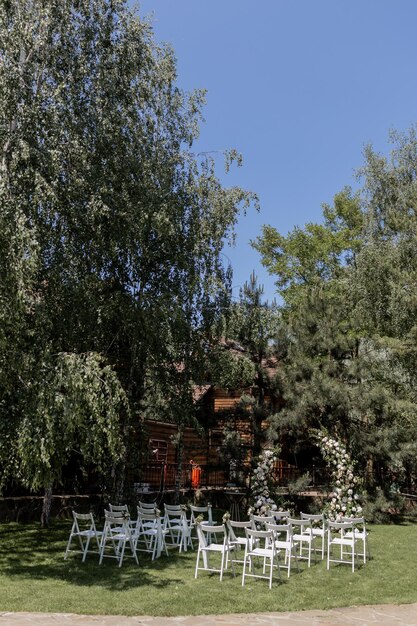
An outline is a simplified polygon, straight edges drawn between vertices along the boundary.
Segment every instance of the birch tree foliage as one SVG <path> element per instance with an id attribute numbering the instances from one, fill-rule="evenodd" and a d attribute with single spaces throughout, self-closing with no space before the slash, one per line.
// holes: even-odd
<path id="1" fill-rule="evenodd" d="M 32 381 L 28 394 L 32 397 L 28 405 L 36 408 L 33 412 L 25 415 L 18 428 L 16 476 L 31 489 L 36 490 L 61 483 L 63 469 L 74 455 L 82 458 L 84 464 L 93 463 L 99 472 L 108 474 L 114 463 L 121 460 L 125 448 L 119 423 L 119 413 L 129 410 L 126 397 L 114 372 L 97 354 L 91 353 L 82 355 L 62 353 L 41 363 L 38 377 Z"/>
<path id="2" fill-rule="evenodd" d="M 203 155 L 199 161 L 191 151 L 201 119 L 204 91 L 185 93 L 176 87 L 176 61 L 171 47 L 156 45 L 150 24 L 138 18 L 124 0 L 10 0 L 0 4 L 0 202 L 2 237 L 0 268 L 5 279 L 0 288 L 0 318 L 9 320 L 10 328 L 0 334 L 0 360 L 7 365 L 3 374 L 0 409 L 2 429 L 18 433 L 30 412 L 41 416 L 47 398 L 56 407 L 53 397 L 26 393 L 39 371 L 55 371 L 56 361 L 51 355 L 97 353 L 115 368 L 133 409 L 140 407 L 147 378 L 152 375 L 162 381 L 177 377 L 176 364 L 187 363 L 186 381 L 190 381 L 201 360 L 201 333 L 217 319 L 229 278 L 219 256 L 225 240 L 231 240 L 239 211 L 247 209 L 257 198 L 240 188 L 223 188 L 216 175 L 214 161 Z M 235 151 L 226 154 L 226 167 L 241 160 Z M 11 429 L 10 411 L 17 417 Z"/>

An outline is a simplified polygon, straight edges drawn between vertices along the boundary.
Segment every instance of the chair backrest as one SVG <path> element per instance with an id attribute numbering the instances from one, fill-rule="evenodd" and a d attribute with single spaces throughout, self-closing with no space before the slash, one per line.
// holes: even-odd
<path id="1" fill-rule="evenodd" d="M 129 519 L 130 517 L 129 512 L 125 510 L 117 511 L 108 510 L 104 509 L 105 519 L 109 517 L 116 518 L 120 520 Z"/>
<path id="2" fill-rule="evenodd" d="M 351 523 L 355 525 L 365 525 L 365 518 L 363 517 L 345 517 L 344 516 L 343 521 L 347 523 Z"/>
<path id="3" fill-rule="evenodd" d="M 274 523 L 275 521 L 273 514 L 269 516 L 251 515 L 252 529 L 256 530 L 260 530 L 265 529 L 267 524 L 270 523 Z"/>
<path id="4" fill-rule="evenodd" d="M 117 530 L 119 532 L 124 533 L 127 537 L 131 536 L 130 517 L 124 512 L 113 512 L 105 510 L 105 520 L 104 533 L 106 534 L 111 531 L 112 528 Z"/>
<path id="5" fill-rule="evenodd" d="M 144 508 L 139 505 L 137 507 L 137 513 L 148 514 L 154 514 L 156 510 L 156 507 L 148 508 L 149 507 Z"/>
<path id="6" fill-rule="evenodd" d="M 182 505 L 172 505 L 164 504 L 164 509 L 166 513 L 174 514 L 176 513 L 178 514 L 185 510 L 184 509 Z"/>
<path id="7" fill-rule="evenodd" d="M 255 530 L 252 528 L 246 528 L 245 532 L 248 542 L 248 549 L 252 550 L 254 546 L 258 543 L 258 541 L 263 539 L 265 542 L 265 546 L 272 545 L 274 538 L 274 534 L 272 530 Z"/>
<path id="8" fill-rule="evenodd" d="M 159 514 L 155 511 L 140 510 L 138 506 L 138 513 L 137 524 L 136 529 L 138 533 L 145 532 L 155 529 L 160 530 L 161 526 L 161 519 Z"/>
<path id="9" fill-rule="evenodd" d="M 138 516 L 143 520 L 147 520 L 145 521 L 160 519 L 160 515 L 156 513 L 156 511 L 145 510 L 141 509 L 138 506 Z"/>
<path id="10" fill-rule="evenodd" d="M 114 513 L 123 512 L 128 513 L 129 515 L 129 510 L 127 505 L 126 504 L 122 505 L 115 505 L 109 504 L 109 510 Z"/>
<path id="11" fill-rule="evenodd" d="M 355 533 L 355 525 L 350 522 L 346 521 L 338 522 L 334 522 L 329 520 L 327 523 L 328 533 L 328 538 L 330 543 L 333 534 L 339 533 L 343 536 L 346 531 L 352 533 L 354 539 Z"/>
<path id="12" fill-rule="evenodd" d="M 148 509 L 153 511 L 157 506 L 156 502 L 152 503 L 150 503 L 139 501 L 138 506 L 140 508 L 143 510 Z"/>
<path id="13" fill-rule="evenodd" d="M 174 526 L 180 525 L 185 528 L 188 527 L 188 522 L 186 512 L 184 508 L 180 505 L 176 506 L 168 505 L 164 505 L 165 509 L 164 518 L 164 524 L 166 528 L 172 528 L 174 524 Z"/>
<path id="14" fill-rule="evenodd" d="M 243 536 L 242 533 L 239 533 L 239 529 L 243 530 L 247 528 L 252 529 L 252 520 L 241 521 L 229 520 L 226 521 L 226 525 L 228 532 L 230 541 L 237 541 L 237 536 L 235 530 L 237 530 L 239 536 Z"/>
<path id="15" fill-rule="evenodd" d="M 286 522 L 293 527 L 293 532 L 295 527 L 296 533 L 299 528 L 300 532 L 304 532 L 307 530 L 312 528 L 312 521 L 308 519 L 304 518 L 303 519 L 287 518 Z"/>
<path id="16" fill-rule="evenodd" d="M 208 524 L 212 524 L 213 522 L 212 511 L 212 506 L 213 505 L 209 504 L 206 506 L 197 506 L 191 505 L 189 506 L 191 513 L 191 523 L 194 523 L 196 518 L 199 514 L 207 513 L 207 518 Z"/>
<path id="17" fill-rule="evenodd" d="M 83 529 L 86 529 L 96 531 L 95 523 L 94 518 L 91 512 L 86 514 L 77 513 L 73 510 L 72 512 L 73 516 L 73 523 L 72 532 L 78 533 L 81 531 L 80 526 L 81 521 Z"/>
<path id="18" fill-rule="evenodd" d="M 286 519 L 292 516 L 289 510 L 284 510 L 286 511 L 281 510 L 277 510 L 272 512 L 273 517 L 275 518 L 275 522 L 278 523 L 282 520 Z"/>
<path id="19" fill-rule="evenodd" d="M 350 523 L 355 526 L 355 527 L 358 532 L 362 532 L 366 533 L 366 525 L 365 518 L 363 517 L 344 517 L 343 520 L 346 523 Z"/>
<path id="20" fill-rule="evenodd" d="M 324 529 L 326 523 L 326 519 L 324 514 L 310 514 L 301 512 L 300 515 L 301 519 L 311 520 L 313 526 L 319 526 Z"/>
<path id="21" fill-rule="evenodd" d="M 268 530 L 272 531 L 276 540 L 281 540 L 288 541 L 292 540 L 292 526 L 289 524 L 280 524 L 268 523 L 267 528 Z M 285 539 L 283 539 L 282 535 L 285 535 Z"/>
<path id="22" fill-rule="evenodd" d="M 212 525 L 196 523 L 196 529 L 197 535 L 200 547 L 207 547 L 208 545 L 207 536 L 214 534 L 218 537 L 223 537 L 222 543 L 226 546 L 227 540 L 226 528 L 224 524 L 220 525 Z"/>

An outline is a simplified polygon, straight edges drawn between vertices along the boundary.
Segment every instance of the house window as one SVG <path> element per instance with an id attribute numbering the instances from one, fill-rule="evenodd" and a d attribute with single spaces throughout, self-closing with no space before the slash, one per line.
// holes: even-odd
<path id="1" fill-rule="evenodd" d="M 151 455 L 152 460 L 160 462 L 166 462 L 168 453 L 168 444 L 166 440 L 150 439 L 149 444 Z"/>
<path id="2" fill-rule="evenodd" d="M 224 431 L 222 430 L 217 430 L 211 429 L 209 435 L 209 445 L 211 449 L 219 449 L 223 443 L 224 441 Z"/>

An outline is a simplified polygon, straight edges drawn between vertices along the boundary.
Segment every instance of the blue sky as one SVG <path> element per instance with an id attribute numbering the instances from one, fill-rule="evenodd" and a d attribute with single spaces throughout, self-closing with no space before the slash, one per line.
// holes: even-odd
<path id="1" fill-rule="evenodd" d="M 381 153 L 389 150 L 388 135 L 389 129 L 406 130 L 417 120 L 417 83 L 416 72 L 417 50 L 417 0 L 243 0 L 141 0 L 139 7 L 140 16 L 152 14 L 156 41 L 172 43 L 178 62 L 178 84 L 182 89 L 207 88 L 205 119 L 196 151 L 221 151 L 226 148 L 237 148 L 244 155 L 244 166 L 225 177 L 220 156 L 218 174 L 225 185 L 238 184 L 257 193 L 261 203 L 261 213 L 252 212 L 239 220 L 236 248 L 224 248 L 234 270 L 234 295 L 238 297 L 239 289 L 254 269 L 265 287 L 265 297 L 274 298 L 274 279 L 262 268 L 258 254 L 248 243 L 259 234 L 263 223 L 272 224 L 284 235 L 295 226 L 321 220 L 321 203 L 328 202 L 346 185 L 356 186 L 355 170 L 362 164 L 362 148 L 370 142 Z"/>

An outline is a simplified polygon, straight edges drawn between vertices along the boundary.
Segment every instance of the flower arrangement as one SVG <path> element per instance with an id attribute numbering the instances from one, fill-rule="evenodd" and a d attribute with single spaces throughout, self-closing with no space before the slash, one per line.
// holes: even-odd
<path id="1" fill-rule="evenodd" d="M 227 511 L 226 511 L 223 516 L 222 519 L 223 524 L 226 524 L 230 519 L 230 513 Z"/>
<path id="2" fill-rule="evenodd" d="M 330 520 L 335 521 L 339 521 L 344 517 L 356 517 L 362 515 L 362 508 L 358 502 L 359 498 L 357 489 L 361 481 L 354 473 L 354 463 L 347 452 L 345 447 L 336 439 L 329 436 L 324 430 L 320 430 L 315 434 L 324 459 L 330 470 L 334 490 L 330 495 L 330 500 L 327 506 L 327 514 Z"/>
<path id="3" fill-rule="evenodd" d="M 267 516 L 271 510 L 277 510 L 277 505 L 271 496 L 272 480 L 272 475 L 274 464 L 277 458 L 273 449 L 264 449 L 257 459 L 257 465 L 254 470 L 251 480 L 251 492 L 252 504 L 250 508 L 255 515 L 260 515 Z"/>

